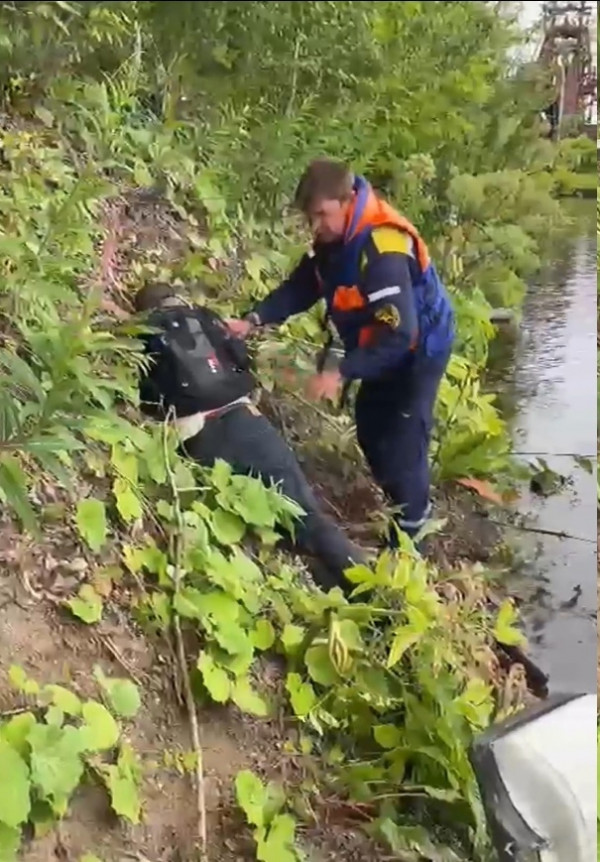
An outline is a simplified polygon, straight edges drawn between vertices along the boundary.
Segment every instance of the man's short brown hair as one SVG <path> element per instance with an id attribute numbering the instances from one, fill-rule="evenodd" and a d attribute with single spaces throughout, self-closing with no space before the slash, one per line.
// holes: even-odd
<path id="1" fill-rule="evenodd" d="M 348 166 L 341 162 L 325 158 L 320 158 L 311 162 L 301 177 L 295 193 L 294 204 L 296 208 L 305 213 L 317 200 L 337 200 L 341 202 L 351 199 L 354 182 L 354 175 Z"/>

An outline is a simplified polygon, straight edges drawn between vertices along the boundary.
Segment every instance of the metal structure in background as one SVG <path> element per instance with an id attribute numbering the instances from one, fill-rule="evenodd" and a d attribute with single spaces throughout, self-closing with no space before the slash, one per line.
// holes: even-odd
<path id="1" fill-rule="evenodd" d="M 565 123 L 580 121 L 584 124 L 585 132 L 595 141 L 597 136 L 597 74 L 596 63 L 597 17 L 596 4 L 588 2 L 544 2 L 543 7 L 543 36 L 537 61 L 551 72 L 555 97 L 545 112 L 551 127 L 550 138 L 557 139 Z"/>

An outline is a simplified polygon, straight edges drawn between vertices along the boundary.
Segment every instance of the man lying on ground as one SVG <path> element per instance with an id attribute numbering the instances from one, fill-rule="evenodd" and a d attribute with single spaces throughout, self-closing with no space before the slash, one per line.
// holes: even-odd
<path id="1" fill-rule="evenodd" d="M 182 453 L 205 467 L 211 467 L 218 458 L 228 462 L 237 474 L 255 474 L 267 484 L 275 483 L 286 496 L 297 503 L 305 514 L 296 527 L 296 545 L 300 551 L 315 557 L 320 564 L 313 572 L 316 581 L 325 591 L 339 585 L 347 593 L 350 585 L 344 576 L 344 570 L 356 564 L 365 562 L 365 554 L 349 541 L 341 529 L 322 512 L 294 454 L 278 432 L 251 402 L 250 397 L 256 386 L 249 357 L 243 341 L 233 336 L 223 321 L 208 308 L 185 302 L 169 284 L 153 283 L 145 286 L 137 294 L 134 301 L 136 312 L 143 314 L 146 325 L 160 331 L 142 336 L 146 355 L 150 358 L 149 369 L 140 375 L 140 405 L 143 412 L 153 419 L 162 420 L 172 411 L 182 444 Z"/>

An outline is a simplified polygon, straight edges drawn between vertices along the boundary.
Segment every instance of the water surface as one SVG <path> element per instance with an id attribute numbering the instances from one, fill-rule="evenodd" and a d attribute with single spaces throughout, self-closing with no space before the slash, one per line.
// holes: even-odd
<path id="1" fill-rule="evenodd" d="M 518 588 L 527 600 L 523 612 L 532 657 L 549 676 L 552 691 L 596 691 L 597 640 L 596 477 L 597 426 L 596 329 L 597 291 L 595 201 L 580 201 L 570 207 L 577 221 L 569 239 L 556 245 L 555 254 L 537 283 L 530 286 L 512 361 L 504 368 L 505 394 L 512 403 L 511 420 L 516 450 L 523 453 L 542 453 L 550 468 L 570 477 L 570 485 L 561 492 L 542 500 L 525 488 L 517 508 L 527 516 L 525 523 L 547 530 L 568 533 L 574 538 L 564 539 L 532 533 L 522 533 L 520 538 L 532 557 L 535 550 L 537 558 L 526 566 Z M 592 456 L 593 476 L 577 463 L 571 455 Z"/>

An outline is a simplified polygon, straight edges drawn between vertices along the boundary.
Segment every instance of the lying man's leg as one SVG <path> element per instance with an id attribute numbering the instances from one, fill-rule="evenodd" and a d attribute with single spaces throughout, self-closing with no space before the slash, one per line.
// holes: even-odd
<path id="1" fill-rule="evenodd" d="M 322 565 L 313 575 L 325 591 L 339 585 L 347 593 L 351 586 L 343 574 L 344 570 L 366 560 L 365 554 L 348 539 L 339 527 L 322 512 L 294 454 L 279 433 L 263 415 L 242 405 L 208 421 L 200 433 L 186 442 L 184 448 L 187 455 L 205 466 L 211 466 L 217 458 L 228 462 L 237 473 L 259 475 L 268 485 L 272 482 L 279 484 L 283 493 L 300 505 L 306 514 L 296 528 L 296 543 L 299 549 L 315 556 Z"/>

